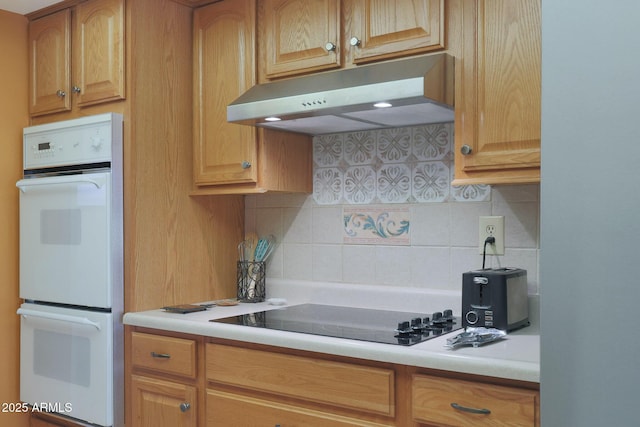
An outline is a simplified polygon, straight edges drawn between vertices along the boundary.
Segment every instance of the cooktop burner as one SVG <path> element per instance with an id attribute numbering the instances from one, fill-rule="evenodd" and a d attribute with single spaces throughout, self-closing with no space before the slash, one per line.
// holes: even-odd
<path id="1" fill-rule="evenodd" d="M 454 317 L 450 309 L 432 313 L 430 317 L 424 314 L 313 304 L 304 304 L 266 311 L 211 320 L 215 322 L 285 331 L 381 343 L 410 346 L 462 328 L 460 317 Z"/>

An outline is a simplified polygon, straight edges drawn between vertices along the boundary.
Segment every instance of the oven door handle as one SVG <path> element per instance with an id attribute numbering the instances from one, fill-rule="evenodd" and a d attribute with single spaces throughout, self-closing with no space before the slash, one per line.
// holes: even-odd
<path id="1" fill-rule="evenodd" d="M 16 183 L 16 187 L 18 187 L 24 194 L 28 187 L 37 186 L 47 185 L 66 184 L 75 184 L 88 183 L 93 184 L 96 188 L 100 189 L 102 186 L 102 184 L 93 179 L 73 177 L 65 179 L 65 178 L 54 177 L 49 179 L 45 178 L 31 179 L 24 179 L 20 180 Z"/>
<path id="2" fill-rule="evenodd" d="M 55 320 L 89 326 L 95 327 L 98 331 L 102 330 L 100 324 L 96 323 L 85 317 L 79 317 L 54 313 L 50 313 L 32 310 L 21 308 L 17 309 L 17 314 L 26 317 L 31 316 L 51 320 Z"/>

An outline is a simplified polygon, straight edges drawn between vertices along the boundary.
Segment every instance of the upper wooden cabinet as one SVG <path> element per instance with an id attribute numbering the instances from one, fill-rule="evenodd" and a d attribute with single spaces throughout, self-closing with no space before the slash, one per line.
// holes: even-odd
<path id="1" fill-rule="evenodd" d="M 240 194 L 271 191 L 311 192 L 311 142 L 309 136 L 261 129 L 227 122 L 227 105 L 255 84 L 257 79 L 256 62 L 256 0 L 236 0 L 217 2 L 194 11 L 194 179 L 196 188 L 193 194 Z"/>
<path id="2" fill-rule="evenodd" d="M 30 101 L 29 106 L 31 115 L 39 115 L 59 111 L 69 110 L 71 106 L 69 92 L 71 77 L 71 10 L 67 9 L 30 22 L 29 27 L 30 73 Z"/>
<path id="3" fill-rule="evenodd" d="M 266 0 L 261 3 L 264 11 L 264 41 L 266 48 L 266 74 L 270 77 L 282 76 L 307 71 L 315 71 L 333 68 L 341 66 L 340 43 L 340 0 Z"/>
<path id="4" fill-rule="evenodd" d="M 344 37 L 349 46 L 350 62 L 357 64 L 421 53 L 444 48 L 444 0 L 398 0 L 394 1 L 366 0 L 344 1 L 345 28 Z"/>
<path id="5" fill-rule="evenodd" d="M 541 17 L 539 0 L 480 0 L 462 2 L 461 18 L 462 26 L 461 43 L 463 60 L 457 62 L 456 79 L 455 136 L 455 185 L 480 183 L 485 184 L 520 183 L 539 182 L 541 122 L 540 118 L 541 100 Z"/>
<path id="6" fill-rule="evenodd" d="M 125 55 L 124 36 L 124 0 L 90 0 L 77 5 L 72 9 L 66 9 L 29 22 L 30 75 L 30 115 L 36 116 L 63 111 L 68 111 L 76 106 L 81 107 L 124 98 L 124 59 Z"/>
<path id="7" fill-rule="evenodd" d="M 356 0 L 352 1 L 328 0 L 263 0 L 260 11 L 261 47 L 263 54 L 265 75 L 268 79 L 341 67 L 349 67 L 368 62 L 427 52 L 444 47 L 444 9 L 443 0 Z"/>

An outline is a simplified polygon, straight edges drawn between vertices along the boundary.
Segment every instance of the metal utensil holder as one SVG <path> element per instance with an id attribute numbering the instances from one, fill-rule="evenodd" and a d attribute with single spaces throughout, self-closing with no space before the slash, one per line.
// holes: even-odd
<path id="1" fill-rule="evenodd" d="M 265 300 L 266 292 L 265 286 L 266 264 L 264 261 L 237 261 L 237 297 L 239 301 L 253 303 L 262 302 Z"/>

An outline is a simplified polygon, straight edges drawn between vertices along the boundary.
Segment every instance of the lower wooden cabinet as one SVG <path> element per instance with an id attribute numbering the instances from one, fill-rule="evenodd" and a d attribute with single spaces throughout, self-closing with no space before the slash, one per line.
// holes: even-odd
<path id="1" fill-rule="evenodd" d="M 127 427 L 193 427 L 201 425 L 204 415 L 204 372 L 202 368 L 203 358 L 203 337 L 126 327 L 126 367 L 127 399 L 125 411 Z"/>
<path id="2" fill-rule="evenodd" d="M 374 427 L 390 426 L 405 427 L 508 426 L 539 427 L 539 388 L 537 384 L 467 375 L 387 363 L 369 361 L 283 348 L 140 328 L 127 327 L 128 427 L 248 426 L 345 427 L 349 426 Z M 40 427 L 59 424 L 31 424 Z"/>
<path id="3" fill-rule="evenodd" d="M 453 379 L 436 377 L 424 375 L 414 375 L 411 382 L 412 394 L 412 416 L 414 421 L 424 423 L 431 426 L 463 427 L 468 426 L 509 426 L 530 427 L 539 426 L 539 391 Z"/>
<path id="4" fill-rule="evenodd" d="M 148 427 L 170 426 L 175 427 L 197 427 L 197 392 L 196 387 L 171 381 L 166 381 L 142 376 L 134 375 L 131 381 L 131 397 L 133 421 L 133 426 Z"/>

